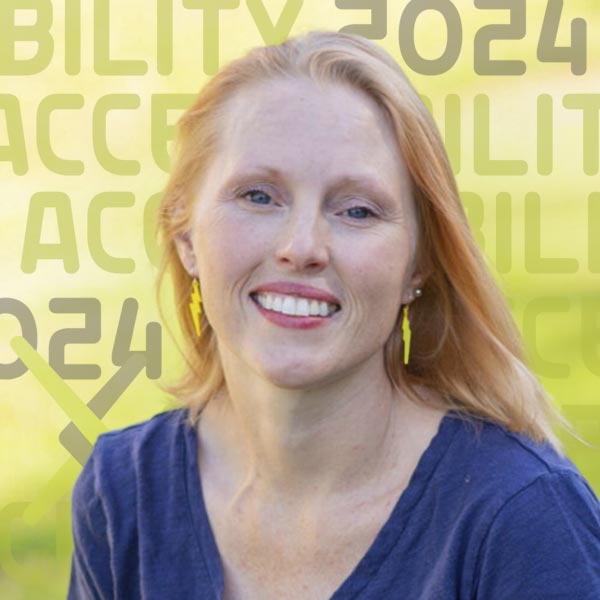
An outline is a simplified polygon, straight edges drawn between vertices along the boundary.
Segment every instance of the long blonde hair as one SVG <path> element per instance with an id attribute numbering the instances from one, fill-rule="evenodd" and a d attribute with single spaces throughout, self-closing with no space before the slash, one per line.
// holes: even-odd
<path id="1" fill-rule="evenodd" d="M 203 407 L 225 384 L 214 332 L 202 314 L 202 335 L 197 338 L 188 308 L 192 279 L 182 265 L 173 239 L 186 230 L 192 202 L 188 191 L 200 179 L 217 149 L 227 100 L 250 84 L 279 78 L 308 77 L 312 80 L 348 84 L 374 98 L 393 129 L 412 181 L 419 226 L 416 266 L 426 275 L 423 295 L 410 305 L 412 337 L 410 363 L 405 367 L 402 357 L 401 311 L 384 349 L 386 370 L 392 384 L 418 402 L 432 404 L 417 394 L 413 386 L 420 384 L 436 391 L 443 400 L 434 402 L 437 408 L 455 409 L 477 418 L 494 421 L 513 431 L 528 435 L 539 443 L 546 439 L 563 456 L 564 448 L 552 428 L 556 424 L 573 433 L 571 424 L 561 415 L 525 363 L 521 337 L 503 296 L 486 265 L 470 231 L 447 156 L 436 125 L 418 95 L 392 57 L 373 42 L 358 36 L 336 32 L 314 31 L 275 46 L 259 47 L 227 65 L 205 85 L 198 97 L 178 123 L 177 149 L 171 175 L 162 199 L 158 222 L 163 249 L 158 281 L 159 289 L 167 270 L 172 274 L 177 313 L 186 345 L 184 352 L 188 368 L 179 382 L 167 388 L 189 411 L 194 425 Z"/>

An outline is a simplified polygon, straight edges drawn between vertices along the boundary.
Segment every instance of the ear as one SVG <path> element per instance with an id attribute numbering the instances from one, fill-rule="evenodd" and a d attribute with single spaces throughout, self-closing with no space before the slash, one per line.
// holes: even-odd
<path id="1" fill-rule="evenodd" d="M 196 278 L 198 277 L 198 273 L 196 259 L 194 249 L 191 240 L 189 232 L 187 231 L 177 234 L 174 238 L 174 242 L 182 265 L 189 275 Z"/>
<path id="2" fill-rule="evenodd" d="M 418 299 L 418 297 L 415 292 L 418 289 L 423 292 L 424 279 L 420 273 L 415 272 L 408 282 L 402 296 L 402 304 L 410 304 L 413 300 Z"/>

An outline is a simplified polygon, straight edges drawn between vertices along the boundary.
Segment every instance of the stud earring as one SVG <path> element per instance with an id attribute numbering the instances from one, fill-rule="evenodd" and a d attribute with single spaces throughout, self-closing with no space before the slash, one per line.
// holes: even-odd
<path id="1" fill-rule="evenodd" d="M 196 333 L 198 337 L 201 335 L 200 320 L 200 316 L 202 312 L 202 306 L 201 308 L 202 299 L 200 293 L 198 280 L 194 278 L 192 285 L 191 302 L 189 303 L 189 307 L 194 325 Z"/>

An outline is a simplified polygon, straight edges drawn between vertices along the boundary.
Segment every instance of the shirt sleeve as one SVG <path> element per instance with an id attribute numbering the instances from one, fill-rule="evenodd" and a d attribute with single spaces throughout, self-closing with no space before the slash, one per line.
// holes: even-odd
<path id="1" fill-rule="evenodd" d="M 594 493 L 581 475 L 573 471 L 564 470 L 544 474 L 509 499 L 497 513 L 482 544 L 475 584 L 475 599 L 484 600 L 600 600 L 600 504 Z"/>
<path id="2" fill-rule="evenodd" d="M 95 473 L 95 455 L 97 451 L 96 446 L 75 483 L 72 495 L 72 530 L 74 545 L 71 563 L 71 572 L 67 600 L 106 600 L 114 598 L 110 561 L 110 549 L 108 541 L 107 522 L 101 496 L 98 491 Z"/>

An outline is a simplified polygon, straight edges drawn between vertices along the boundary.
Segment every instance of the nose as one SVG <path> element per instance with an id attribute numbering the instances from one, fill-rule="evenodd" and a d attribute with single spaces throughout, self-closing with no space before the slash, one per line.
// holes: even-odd
<path id="1" fill-rule="evenodd" d="M 329 237 L 329 225 L 320 213 L 316 211 L 300 210 L 295 214 L 291 214 L 285 225 L 277 238 L 276 257 L 277 263 L 289 271 L 298 272 L 308 270 L 312 272 L 318 272 L 324 269 L 329 263 L 330 258 Z"/>

